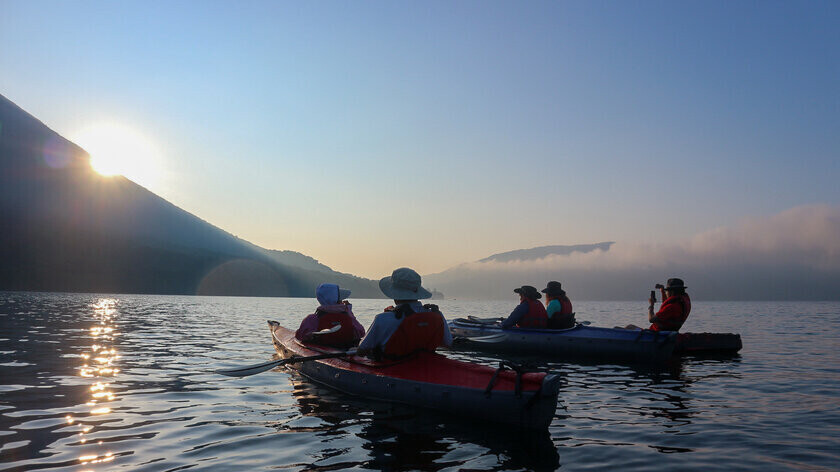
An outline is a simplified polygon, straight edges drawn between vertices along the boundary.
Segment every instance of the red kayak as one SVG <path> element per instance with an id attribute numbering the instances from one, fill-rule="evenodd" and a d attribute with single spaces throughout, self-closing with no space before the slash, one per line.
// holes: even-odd
<path id="1" fill-rule="evenodd" d="M 556 410 L 560 379 L 558 375 L 542 372 L 523 372 L 517 366 L 508 364 L 509 368 L 497 368 L 451 359 L 436 353 L 421 352 L 404 360 L 379 362 L 355 355 L 294 363 L 289 365 L 311 380 L 343 392 L 374 400 L 405 404 L 483 420 L 504 423 L 526 429 L 546 429 L 553 419 Z M 294 332 L 273 321 L 269 321 L 273 342 L 281 358 L 313 356 L 343 352 L 330 347 L 301 343 L 294 336 Z"/>

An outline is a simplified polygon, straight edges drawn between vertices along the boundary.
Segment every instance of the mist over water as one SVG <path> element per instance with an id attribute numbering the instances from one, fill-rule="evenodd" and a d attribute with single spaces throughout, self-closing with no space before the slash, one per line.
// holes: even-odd
<path id="1" fill-rule="evenodd" d="M 840 353 L 840 302 L 696 302 L 685 331 L 740 332 L 745 346 L 738 357 L 682 359 L 662 368 L 561 362 L 549 359 L 516 359 L 554 370 L 565 378 L 555 419 L 544 434 L 522 435 L 488 424 L 354 398 L 314 385 L 283 368 L 238 380 L 208 373 L 214 369 L 264 361 L 274 354 L 265 320 L 274 319 L 293 327 L 316 305 L 309 299 L 0 293 L 0 470 L 260 470 L 278 468 L 297 470 L 383 469 L 396 470 L 552 470 L 561 466 L 564 470 L 834 470 L 840 461 Z M 645 301 L 637 302 L 576 302 L 577 317 L 605 327 L 644 322 Z M 448 319 L 467 315 L 492 316 L 507 314 L 516 302 L 442 300 L 438 303 Z M 355 300 L 353 309 L 366 327 L 386 301 L 382 300 Z M 499 359 L 490 355 L 446 353 L 451 356 L 494 365 Z"/>
<path id="2" fill-rule="evenodd" d="M 480 299 L 507 297 L 513 288 L 526 284 L 543 287 L 548 280 L 560 280 L 573 300 L 645 300 L 647 290 L 671 277 L 679 277 L 685 280 L 691 296 L 700 300 L 840 300 L 840 206 L 814 205 L 793 208 L 768 217 L 748 219 L 733 226 L 714 229 L 680 242 L 652 244 L 616 242 L 607 249 L 503 262 L 477 262 L 461 265 L 444 272 L 423 277 L 426 283 L 441 290 L 449 297 Z"/>

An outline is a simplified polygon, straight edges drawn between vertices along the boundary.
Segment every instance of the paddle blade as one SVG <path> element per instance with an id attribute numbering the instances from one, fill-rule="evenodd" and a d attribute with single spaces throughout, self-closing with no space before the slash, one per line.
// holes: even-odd
<path id="1" fill-rule="evenodd" d="M 216 373 L 223 375 L 234 377 L 242 377 L 257 374 L 271 369 L 284 364 L 289 360 L 287 359 L 281 359 L 273 361 L 227 370 L 217 370 Z"/>
<path id="2" fill-rule="evenodd" d="M 492 335 L 469 337 L 464 337 L 467 341 L 486 343 L 496 343 L 504 341 L 507 337 L 507 333 L 497 333 Z"/>
<path id="3" fill-rule="evenodd" d="M 339 323 L 331 328 L 325 329 L 311 333 L 313 335 L 321 335 L 334 333 L 340 330 L 342 326 Z"/>

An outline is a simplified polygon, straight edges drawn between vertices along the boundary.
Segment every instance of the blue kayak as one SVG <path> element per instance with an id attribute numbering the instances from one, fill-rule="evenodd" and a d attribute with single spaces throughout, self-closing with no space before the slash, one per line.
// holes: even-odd
<path id="1" fill-rule="evenodd" d="M 453 348 L 457 349 L 476 350 L 517 354 L 536 354 L 558 358 L 580 358 L 603 359 L 628 362 L 665 362 L 672 356 L 677 340 L 676 332 L 594 327 L 580 324 L 568 329 L 501 328 L 497 319 L 483 319 L 470 317 L 469 319 L 459 318 L 449 322 L 449 327 L 455 341 Z"/>

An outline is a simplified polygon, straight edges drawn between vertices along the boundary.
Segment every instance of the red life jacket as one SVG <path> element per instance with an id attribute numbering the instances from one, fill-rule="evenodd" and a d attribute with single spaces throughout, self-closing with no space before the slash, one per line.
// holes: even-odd
<path id="1" fill-rule="evenodd" d="M 663 302 L 656 316 L 657 321 L 653 323 L 649 329 L 656 331 L 678 331 L 687 319 L 691 309 L 691 301 L 687 294 L 670 296 Z"/>
<path id="2" fill-rule="evenodd" d="M 405 357 L 421 350 L 434 352 L 437 347 L 443 344 L 444 330 L 449 328 L 444 323 L 442 314 L 436 310 L 411 313 L 405 313 L 402 321 L 396 330 L 390 337 L 383 349 L 383 356 L 389 358 L 398 358 Z"/>
<path id="3" fill-rule="evenodd" d="M 336 332 L 327 334 L 319 335 L 312 341 L 320 344 L 337 347 L 350 347 L 355 345 L 358 340 L 356 337 L 351 316 L 345 312 L 327 312 L 317 308 L 316 313 L 318 317 L 318 325 L 317 330 L 330 329 L 337 325 L 341 325 L 341 328 Z"/>
<path id="4" fill-rule="evenodd" d="M 540 301 L 528 299 L 526 300 L 529 309 L 525 316 L 522 317 L 516 326 L 522 328 L 546 328 L 548 323 L 547 313 L 544 305 Z"/>
<path id="5" fill-rule="evenodd" d="M 556 298 L 560 306 L 560 310 L 554 312 L 548 322 L 548 328 L 555 329 L 567 329 L 575 327 L 575 321 L 574 314 L 571 302 L 567 297 Z"/>
<path id="6" fill-rule="evenodd" d="M 569 315 L 573 313 L 573 308 L 570 300 L 566 296 L 558 299 L 561 305 L 561 309 L 560 312 L 556 312 L 555 315 Z"/>

